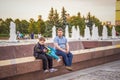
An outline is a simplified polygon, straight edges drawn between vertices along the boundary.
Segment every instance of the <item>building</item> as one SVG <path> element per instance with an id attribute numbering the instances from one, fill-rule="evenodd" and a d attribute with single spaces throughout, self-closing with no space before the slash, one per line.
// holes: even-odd
<path id="1" fill-rule="evenodd" d="M 115 23 L 116 25 L 120 25 L 120 0 L 116 0 L 116 16 Z"/>

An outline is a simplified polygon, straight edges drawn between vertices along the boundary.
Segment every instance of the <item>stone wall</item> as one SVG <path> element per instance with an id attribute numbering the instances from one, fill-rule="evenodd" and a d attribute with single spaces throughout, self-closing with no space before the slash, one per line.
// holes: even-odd
<path id="1" fill-rule="evenodd" d="M 54 67 L 58 68 L 60 70 L 56 72 L 51 74 L 50 73 L 46 74 L 43 73 L 42 68 L 42 61 L 40 60 L 35 60 L 33 56 L 33 48 L 35 44 L 29 44 L 31 45 L 27 45 L 9 46 L 1 46 L 0 49 L 0 79 L 3 80 L 44 80 L 46 78 L 63 74 L 68 73 L 70 72 L 66 70 L 65 71 L 65 66 L 64 66 L 62 61 L 59 63 L 54 60 Z M 102 42 L 102 44 L 101 44 L 97 42 L 93 43 L 93 42 L 90 43 L 86 42 L 88 43 L 83 42 L 83 45 L 86 46 L 88 45 L 90 49 L 84 49 L 79 46 L 78 45 L 79 42 L 75 41 L 77 42 L 71 42 L 69 43 L 71 47 L 72 53 L 74 54 L 73 59 L 73 63 L 72 68 L 73 66 L 74 71 L 85 68 L 89 67 L 94 66 L 108 62 L 120 59 L 120 45 L 116 45 L 112 46 L 111 43 Z M 90 45 L 95 46 L 93 47 L 97 46 L 99 48 L 91 48 Z M 96 45 L 104 45 L 100 48 Z M 46 45 L 50 45 L 53 46 L 52 42 Z M 79 52 L 79 49 L 83 49 L 81 50 Z"/>

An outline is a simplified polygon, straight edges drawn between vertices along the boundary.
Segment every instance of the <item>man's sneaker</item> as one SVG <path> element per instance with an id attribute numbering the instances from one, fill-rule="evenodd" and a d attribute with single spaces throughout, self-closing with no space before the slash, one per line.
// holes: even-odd
<path id="1" fill-rule="evenodd" d="M 45 73 L 49 72 L 49 70 L 45 69 L 47 70 L 44 70 Z"/>
<path id="2" fill-rule="evenodd" d="M 58 70 L 59 69 L 52 68 L 48 71 L 53 72 L 54 72 Z"/>
<path id="3" fill-rule="evenodd" d="M 73 70 L 71 67 L 67 66 L 66 65 L 66 69 L 70 71 L 74 71 Z"/>
<path id="4" fill-rule="evenodd" d="M 61 60 L 60 57 L 57 61 L 58 62 L 62 61 Z"/>

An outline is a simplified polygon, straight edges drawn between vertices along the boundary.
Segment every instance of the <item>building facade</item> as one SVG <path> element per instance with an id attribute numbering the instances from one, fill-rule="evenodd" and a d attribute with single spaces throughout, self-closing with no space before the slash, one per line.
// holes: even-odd
<path id="1" fill-rule="evenodd" d="M 116 25 L 120 25 L 120 0 L 116 0 L 116 16 L 115 23 Z"/>

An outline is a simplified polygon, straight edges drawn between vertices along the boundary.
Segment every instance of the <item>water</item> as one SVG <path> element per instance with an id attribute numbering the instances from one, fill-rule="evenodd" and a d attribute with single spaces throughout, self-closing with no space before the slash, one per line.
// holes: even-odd
<path id="1" fill-rule="evenodd" d="M 86 26 L 85 29 L 84 39 L 85 39 L 89 40 L 91 37 L 89 27 Z"/>
<path id="2" fill-rule="evenodd" d="M 76 37 L 76 30 L 74 25 L 72 28 L 72 39 L 75 39 Z"/>
<path id="3" fill-rule="evenodd" d="M 114 25 L 112 28 L 112 37 L 113 39 L 116 38 L 116 31 Z"/>
<path id="4" fill-rule="evenodd" d="M 11 21 L 10 24 L 10 36 L 9 41 L 12 42 L 16 42 L 17 41 L 16 38 L 17 37 L 16 34 L 16 27 L 15 23 Z"/>
<path id="5" fill-rule="evenodd" d="M 99 39 L 98 32 L 98 27 L 95 27 L 95 23 L 93 26 L 92 33 L 92 38 L 91 36 L 92 40 L 98 40 Z"/>
<path id="6" fill-rule="evenodd" d="M 77 33 L 76 35 L 78 36 L 75 38 L 80 39 L 80 33 L 79 26 L 77 26 L 77 31 L 76 29 Z"/>
<path id="7" fill-rule="evenodd" d="M 57 27 L 53 26 L 52 31 L 52 38 L 53 40 L 56 36 L 56 28 Z"/>
<path id="8" fill-rule="evenodd" d="M 108 30 L 107 32 L 107 28 L 104 24 L 103 28 L 102 37 L 102 39 L 108 39 L 108 33 L 107 35 Z"/>
<path id="9" fill-rule="evenodd" d="M 68 26 L 68 24 L 65 29 L 65 36 L 68 40 L 69 39 L 69 35 Z"/>

